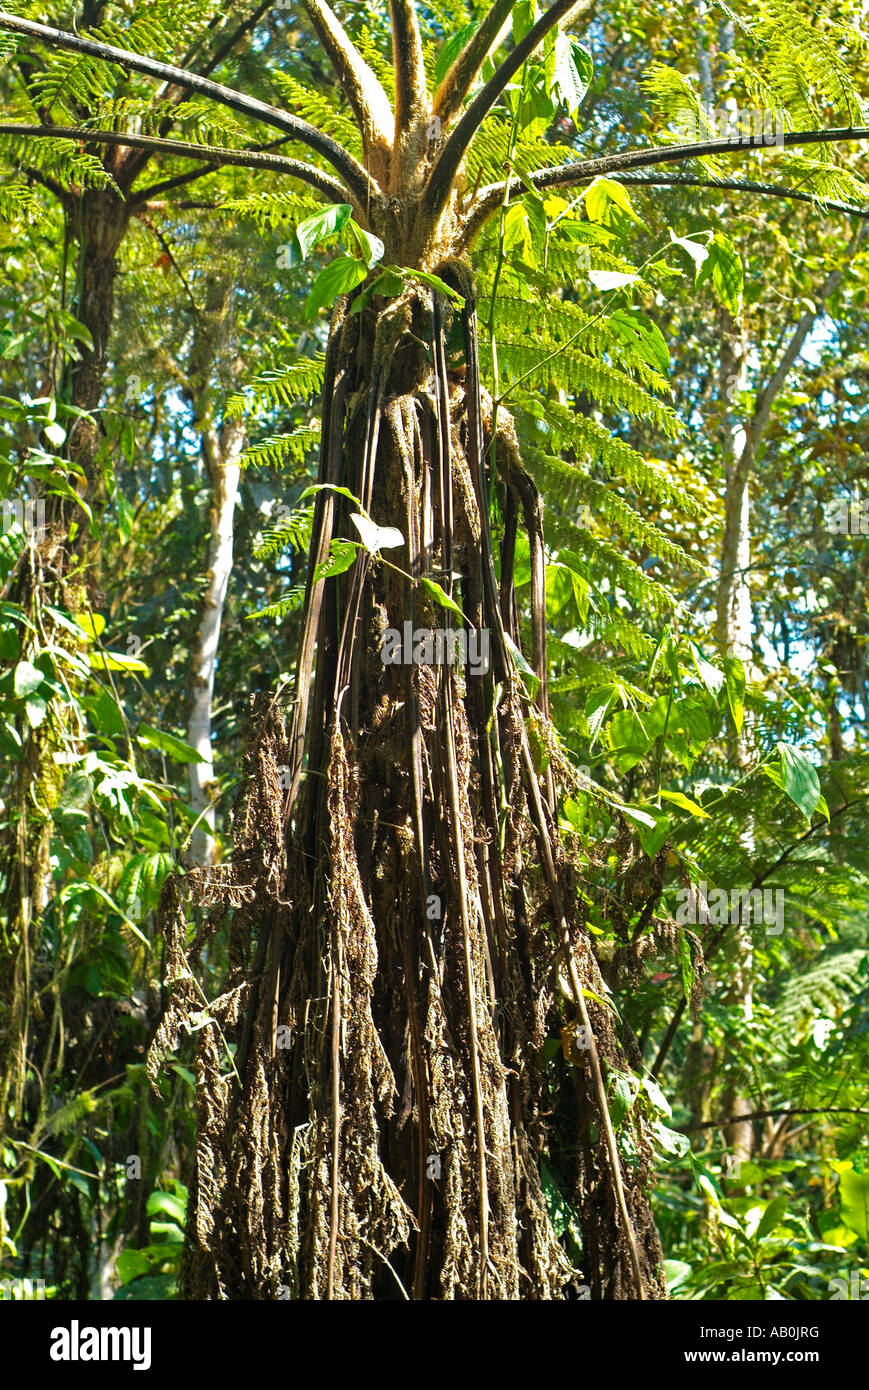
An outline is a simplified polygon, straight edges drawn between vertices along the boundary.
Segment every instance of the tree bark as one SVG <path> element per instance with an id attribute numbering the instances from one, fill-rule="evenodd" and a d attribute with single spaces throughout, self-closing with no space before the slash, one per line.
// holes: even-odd
<path id="1" fill-rule="evenodd" d="M 191 700 L 186 742 L 199 753 L 202 761 L 189 766 L 190 805 L 203 819 L 193 832 L 190 853 L 192 863 L 203 865 L 214 863 L 215 854 L 215 812 L 212 802 L 214 786 L 214 767 L 211 737 L 211 716 L 218 651 L 224 606 L 232 566 L 234 514 L 241 472 L 239 460 L 245 445 L 245 428 L 242 420 L 230 420 L 217 429 L 210 423 L 203 427 L 202 448 L 212 486 L 212 497 L 206 583 L 191 663 Z"/>

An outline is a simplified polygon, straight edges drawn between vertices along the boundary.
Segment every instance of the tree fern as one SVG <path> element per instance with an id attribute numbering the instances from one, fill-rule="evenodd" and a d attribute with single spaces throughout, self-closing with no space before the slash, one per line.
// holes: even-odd
<path id="1" fill-rule="evenodd" d="M 774 1007 L 776 1022 L 784 1029 L 792 1028 L 812 1016 L 835 1018 L 846 1008 L 860 990 L 866 987 L 869 949 L 860 948 L 847 951 L 829 952 L 812 965 L 784 983 Z"/>

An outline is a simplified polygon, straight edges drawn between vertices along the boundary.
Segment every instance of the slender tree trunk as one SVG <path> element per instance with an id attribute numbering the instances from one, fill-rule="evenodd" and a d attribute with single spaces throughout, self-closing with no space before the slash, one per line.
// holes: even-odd
<path id="1" fill-rule="evenodd" d="M 724 458 L 725 491 L 724 498 L 725 524 L 720 563 L 716 629 L 720 653 L 741 659 L 750 679 L 752 671 L 753 619 L 749 581 L 751 557 L 751 505 L 750 492 L 754 442 L 751 436 L 751 425 L 740 418 L 738 403 L 748 385 L 746 332 L 744 323 L 722 310 L 722 341 L 719 397 L 724 415 L 721 434 Z M 733 950 L 728 955 L 728 966 L 733 972 L 727 1000 L 739 1005 L 746 1024 L 753 1018 L 753 946 L 750 927 L 739 922 L 733 924 Z M 755 1137 L 751 1121 L 737 1121 L 724 1129 L 730 1153 L 736 1163 L 751 1159 Z M 736 1078 L 728 1084 L 721 1102 L 725 1115 L 749 1114 L 755 1107 Z M 744 734 L 733 740 L 732 753 L 737 768 L 746 769 L 750 757 Z M 742 834 L 745 849 L 751 854 L 754 842 L 750 824 Z"/>
<path id="2" fill-rule="evenodd" d="M 211 737 L 211 714 L 223 612 L 233 561 L 234 512 L 239 490 L 241 457 L 247 440 L 243 420 L 225 419 L 218 424 L 215 409 L 216 392 L 235 382 L 241 365 L 236 359 L 232 340 L 235 285 L 230 276 L 211 273 L 205 277 L 203 301 L 198 310 L 190 356 L 183 377 L 201 442 L 201 455 L 211 489 L 206 579 L 190 664 L 187 741 L 200 755 L 203 761 L 188 765 L 190 804 L 197 814 L 205 813 L 193 833 L 188 862 L 204 866 L 215 862 L 214 764 Z"/>
<path id="3" fill-rule="evenodd" d="M 748 387 L 746 327 L 723 309 L 719 314 L 722 333 L 719 398 L 722 413 L 721 438 L 724 469 L 724 532 L 720 559 L 716 614 L 716 633 L 719 647 L 723 654 L 737 656 L 749 666 L 752 658 L 752 609 L 749 582 L 751 547 L 751 509 L 750 496 L 754 443 L 751 433 L 752 425 L 740 415 L 739 399 Z"/>
<path id="4" fill-rule="evenodd" d="M 214 768 L 211 738 L 211 716 L 216 666 L 224 606 L 233 560 L 234 511 L 238 493 L 241 469 L 238 461 L 245 446 L 245 429 L 242 420 L 230 420 L 217 430 L 211 423 L 204 427 L 202 447 L 212 485 L 207 576 L 191 664 L 191 697 L 186 740 L 200 755 L 203 761 L 189 765 L 190 803 L 196 813 L 205 815 L 192 836 L 190 859 L 201 866 L 213 863 L 215 855 L 215 814 L 212 800 L 214 785 Z"/>

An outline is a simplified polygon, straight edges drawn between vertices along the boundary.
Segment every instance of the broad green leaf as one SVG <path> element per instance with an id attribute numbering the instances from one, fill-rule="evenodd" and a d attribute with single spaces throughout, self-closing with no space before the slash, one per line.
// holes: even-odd
<path id="1" fill-rule="evenodd" d="M 342 486 L 323 483 L 309 485 L 300 496 L 299 503 L 314 494 L 325 491 L 337 493 L 353 503 L 363 515 L 367 515 L 361 502 L 350 490 Z"/>
<path id="2" fill-rule="evenodd" d="M 129 1284 L 148 1272 L 153 1266 L 153 1260 L 143 1251 L 128 1248 L 119 1252 L 115 1265 L 118 1277 L 122 1286 Z"/>
<path id="3" fill-rule="evenodd" d="M 571 570 L 571 582 L 579 619 L 583 626 L 587 623 L 589 610 L 589 597 L 590 589 L 587 580 L 582 576 Z"/>
<path id="4" fill-rule="evenodd" d="M 400 272 L 407 277 L 425 284 L 443 295 L 457 307 L 462 307 L 465 301 L 463 296 L 453 289 L 437 275 L 417 269 L 402 268 Z"/>
<path id="5" fill-rule="evenodd" d="M 586 700 L 585 712 L 588 722 L 590 741 L 590 748 L 593 749 L 599 737 L 610 708 L 618 693 L 618 687 L 614 685 L 604 685 L 592 691 Z"/>
<path id="6" fill-rule="evenodd" d="M 787 1194 L 783 1194 L 771 1201 L 766 1208 L 762 1217 L 754 1233 L 754 1239 L 759 1240 L 773 1231 L 780 1225 L 787 1210 L 789 1198 Z"/>
<path id="7" fill-rule="evenodd" d="M 434 67 L 434 85 L 438 87 L 455 60 L 471 38 L 476 32 L 478 26 L 476 22 L 472 21 L 450 35 L 438 49 Z"/>
<path id="8" fill-rule="evenodd" d="M 562 32 L 557 32 L 555 42 L 555 59 L 553 79 L 553 90 L 555 97 L 565 105 L 570 116 L 575 117 L 578 112 L 593 76 L 593 61 L 589 52 L 570 36 Z"/>
<path id="9" fill-rule="evenodd" d="M 670 365 L 670 356 L 668 346 L 658 326 L 641 314 L 627 309 L 617 309 L 609 316 L 608 324 L 642 359 L 661 372 L 667 372 Z"/>
<path id="10" fill-rule="evenodd" d="M 339 296 L 348 292 L 358 285 L 366 278 L 367 272 L 365 264 L 357 258 L 349 255 L 339 255 L 326 265 L 315 280 L 306 302 L 305 311 L 307 318 L 313 318 L 322 307 L 332 305 Z"/>
<path id="11" fill-rule="evenodd" d="M 670 834 L 670 818 L 662 809 L 647 802 L 642 808 L 642 812 L 648 815 L 654 822 L 653 828 L 647 828 L 641 825 L 637 832 L 638 838 L 643 851 L 650 859 L 654 858 Z"/>
<path id="12" fill-rule="evenodd" d="M 694 988 L 694 970 L 693 959 L 690 942 L 683 931 L 680 931 L 678 940 L 681 977 L 684 998 L 686 1002 L 690 1002 Z"/>
<path id="13" fill-rule="evenodd" d="M 419 581 L 423 587 L 439 605 L 455 613 L 464 620 L 464 614 L 459 606 L 436 581 L 421 575 Z"/>
<path id="14" fill-rule="evenodd" d="M 684 730 L 688 737 L 691 748 L 695 754 L 701 752 L 711 737 L 711 730 L 708 713 L 702 702 L 698 699 L 687 697 L 673 703 L 671 714 L 671 727 Z"/>
<path id="15" fill-rule="evenodd" d="M 17 664 L 14 674 L 14 694 L 20 698 L 28 696 L 40 686 L 45 678 L 43 672 L 26 660 L 22 660 Z"/>
<path id="16" fill-rule="evenodd" d="M 841 1218 L 845 1226 L 856 1233 L 865 1241 L 869 1240 L 869 1172 L 857 1173 L 852 1166 L 839 1173 L 839 1186 L 841 1210 Z"/>
<path id="17" fill-rule="evenodd" d="M 511 637 L 505 632 L 505 643 L 519 674 L 533 683 L 533 689 L 539 684 L 539 678 Z"/>
<path id="18" fill-rule="evenodd" d="M 671 1294 L 680 1287 L 689 1279 L 693 1272 L 692 1266 L 684 1261 L 676 1260 L 664 1260 L 664 1271 L 668 1290 Z"/>
<path id="19" fill-rule="evenodd" d="M 169 1216 L 183 1229 L 186 1216 L 186 1203 L 175 1194 L 162 1191 L 154 1191 L 148 1196 L 146 1208 L 147 1214 L 151 1216 L 161 1213 Z"/>
<path id="20" fill-rule="evenodd" d="M 105 652 L 99 651 L 90 653 L 91 666 L 95 669 L 150 674 L 150 670 L 146 663 L 137 658 L 119 653 Z"/>
<path id="21" fill-rule="evenodd" d="M 716 232 L 709 245 L 707 257 L 698 271 L 695 283 L 698 288 L 711 278 L 714 291 L 720 301 L 734 317 L 738 315 L 740 306 L 743 287 L 743 272 L 741 258 L 733 243 L 721 233 Z"/>
<path id="22" fill-rule="evenodd" d="M 174 761 L 185 764 L 193 764 L 206 761 L 196 750 L 176 736 L 143 723 L 138 727 L 137 740 L 141 746 L 153 748 L 165 754 Z"/>
<path id="23" fill-rule="evenodd" d="M 535 0 L 518 0 L 512 7 L 511 23 L 513 44 L 519 44 L 533 26 L 537 17 L 537 9 Z"/>
<path id="24" fill-rule="evenodd" d="M 603 176 L 597 176 L 585 191 L 586 208 L 589 221 L 596 223 L 603 221 L 608 207 L 611 203 L 621 211 L 628 215 L 634 222 L 641 226 L 646 226 L 633 208 L 628 192 L 623 186 L 614 180 Z"/>
<path id="25" fill-rule="evenodd" d="M 355 297 L 350 312 L 354 314 L 358 314 L 369 305 L 373 297 L 377 295 L 387 298 L 394 298 L 401 294 L 405 287 L 406 281 L 401 272 L 393 267 L 385 267 L 376 277 L 362 292 Z"/>
<path id="26" fill-rule="evenodd" d="M 360 544 L 356 542 L 332 539 L 328 556 L 316 569 L 314 578 L 316 582 L 330 578 L 346 571 L 355 561 Z"/>
<path id="27" fill-rule="evenodd" d="M 608 1096 L 609 1105 L 612 1122 L 615 1129 L 619 1126 L 634 1103 L 638 1092 L 635 1078 L 622 1075 L 615 1075 L 611 1083 Z"/>
<path id="28" fill-rule="evenodd" d="M 641 810 L 635 807 L 623 806 L 619 808 L 624 816 L 642 827 L 654 830 L 657 826 L 658 822 L 655 816 L 646 810 Z"/>
<path id="29" fill-rule="evenodd" d="M 746 675 L 743 662 L 739 658 L 730 656 L 723 659 L 728 704 L 735 727 L 738 733 L 742 730 L 744 718 L 744 700 L 746 688 Z"/>
<path id="30" fill-rule="evenodd" d="M 520 258 L 535 266 L 534 248 L 528 212 L 522 202 L 516 201 L 507 208 L 504 218 L 504 247 L 507 252 L 518 251 Z"/>
<path id="31" fill-rule="evenodd" d="M 641 1083 L 654 1107 L 668 1116 L 672 1116 L 672 1107 L 661 1089 L 655 1081 L 651 1078 L 643 1078 Z"/>
<path id="32" fill-rule="evenodd" d="M 369 270 L 382 259 L 385 249 L 383 241 L 378 237 L 366 231 L 351 220 L 349 224 L 349 230 Z"/>
<path id="33" fill-rule="evenodd" d="M 675 1157 L 683 1157 L 690 1149 L 690 1141 L 688 1136 L 672 1129 L 659 1120 L 653 1120 L 653 1131 L 662 1149 Z"/>
<path id="34" fill-rule="evenodd" d="M 76 621 L 91 641 L 98 639 L 104 630 L 106 625 L 106 619 L 102 614 L 96 613 L 77 614 Z"/>
<path id="35" fill-rule="evenodd" d="M 118 489 L 115 494 L 115 502 L 118 515 L 118 524 L 119 538 L 123 546 L 127 543 L 132 533 L 135 514 L 132 506 L 122 491 Z"/>
<path id="36" fill-rule="evenodd" d="M 780 777 L 773 777 L 806 818 L 809 822 L 817 807 L 820 797 L 820 784 L 817 771 L 810 757 L 805 751 L 780 742 L 776 745 L 780 758 Z M 768 774 L 776 769 L 765 768 Z"/>
<path id="37" fill-rule="evenodd" d="M 708 813 L 695 801 L 678 791 L 661 790 L 659 794 L 661 798 L 670 802 L 698 818 L 709 818 Z"/>
<path id="38" fill-rule="evenodd" d="M 632 710 L 620 710 L 613 716 L 608 729 L 611 746 L 614 750 L 625 750 L 643 756 L 650 748 L 657 734 L 648 726 L 641 716 Z"/>
<path id="39" fill-rule="evenodd" d="M 317 244 L 337 235 L 349 221 L 352 210 L 350 204 L 333 204 L 307 218 L 298 225 L 296 235 L 304 259 Z"/>
<path id="40" fill-rule="evenodd" d="M 725 675 L 716 667 L 707 661 L 694 643 L 690 642 L 689 647 L 697 673 L 704 687 L 711 695 L 716 696 L 719 691 L 725 683 Z"/>
<path id="41" fill-rule="evenodd" d="M 545 1158 L 541 1158 L 540 1163 L 541 1188 L 546 1202 L 548 1213 L 556 1239 L 560 1239 L 568 1228 L 574 1218 L 574 1213 L 562 1194 L 557 1182 L 554 1172 Z"/>

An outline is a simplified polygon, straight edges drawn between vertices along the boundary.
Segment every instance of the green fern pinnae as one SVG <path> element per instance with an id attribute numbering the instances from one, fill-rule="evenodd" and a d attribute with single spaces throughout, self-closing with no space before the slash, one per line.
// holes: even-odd
<path id="1" fill-rule="evenodd" d="M 257 559 L 264 559 L 274 557 L 290 547 L 302 553 L 306 552 L 310 544 L 313 521 L 313 505 L 307 507 L 294 509 L 287 518 L 262 532 L 254 545 L 253 552 Z"/>
<path id="2" fill-rule="evenodd" d="M 652 422 L 671 438 L 680 433 L 682 425 L 674 410 L 651 395 L 625 372 L 598 360 L 576 347 L 560 350 L 553 355 L 552 350 L 527 342 L 508 341 L 497 344 L 504 383 L 523 378 L 523 388 L 545 391 L 552 388 L 572 394 L 586 393 L 602 407 L 626 412 L 632 417 Z M 491 380 L 492 359 L 490 345 L 483 343 L 480 350 L 482 368 Z"/>
<path id="3" fill-rule="evenodd" d="M 578 466 L 559 457 L 546 454 L 532 446 L 524 446 L 523 459 L 531 475 L 545 496 L 557 496 L 562 506 L 570 507 L 578 503 L 586 503 L 600 522 L 614 529 L 658 558 L 703 572 L 704 567 L 686 553 L 680 545 L 668 539 L 660 529 L 648 522 L 632 507 L 606 485 L 587 476 Z"/>
<path id="4" fill-rule="evenodd" d="M 556 634 L 547 632 L 547 649 L 551 667 L 557 673 L 550 679 L 549 688 L 550 696 L 561 702 L 575 703 L 575 697 L 577 693 L 618 681 L 619 685 L 640 705 L 649 704 L 650 700 L 647 694 L 617 673 L 618 669 L 611 658 L 599 659 L 588 649 L 591 644 L 587 637 L 583 637 L 581 646 L 565 641 Z M 567 674 L 559 675 L 558 670 L 561 664 L 570 669 Z M 595 633 L 595 641 L 601 640 Z"/>
<path id="5" fill-rule="evenodd" d="M 634 344 L 618 333 L 607 317 L 591 314 L 576 304 L 562 299 L 550 300 L 545 306 L 527 298 L 521 299 L 499 293 L 496 303 L 495 329 L 498 342 L 515 339 L 517 334 L 532 335 L 539 343 L 554 348 L 582 334 L 577 340 L 583 351 L 598 357 L 608 356 L 611 361 L 626 370 L 633 370 L 644 385 L 663 394 L 671 394 L 670 384 L 661 374 L 653 369 Z M 491 304 L 490 296 L 482 295 L 479 304 L 479 313 L 484 322 L 488 322 Z"/>
<path id="6" fill-rule="evenodd" d="M 291 75 L 274 68 L 270 75 L 293 113 L 330 135 L 358 158 L 362 159 L 362 143 L 359 131 L 354 121 L 334 104 L 330 94 L 316 90 L 300 82 Z"/>
<path id="7" fill-rule="evenodd" d="M 554 448 L 570 449 L 589 464 L 599 464 L 610 477 L 629 485 L 637 492 L 657 502 L 671 505 L 688 518 L 706 517 L 706 509 L 690 495 L 673 484 L 662 466 L 651 463 L 630 445 L 612 435 L 598 422 L 549 398 L 535 405 L 533 417 L 535 424 L 542 418 L 546 429 L 544 440 L 550 453 Z"/>
<path id="8" fill-rule="evenodd" d="M 555 548 L 577 552 L 587 558 L 595 574 L 605 574 L 616 589 L 622 591 L 638 609 L 651 607 L 657 613 L 671 612 L 676 601 L 670 590 L 663 584 L 651 577 L 632 560 L 625 556 L 622 549 L 594 536 L 591 532 L 566 517 L 554 516 L 551 511 L 546 518 L 547 539 Z"/>
<path id="9" fill-rule="evenodd" d="M 311 451 L 319 445 L 320 437 L 320 428 L 319 423 L 313 425 L 301 427 L 293 431 L 277 436 L 271 436 L 257 444 L 249 446 L 244 452 L 240 460 L 241 466 L 247 468 L 258 466 L 279 469 L 291 464 L 299 468 L 303 468 Z"/>
<path id="10" fill-rule="evenodd" d="M 391 63 L 385 58 L 380 44 L 367 25 L 361 25 L 358 29 L 352 28 L 352 39 L 358 51 L 377 77 L 387 94 L 391 96 L 394 90 L 394 73 Z M 365 7 L 360 7 L 363 13 Z"/>
<path id="11" fill-rule="evenodd" d="M 869 959 L 869 949 L 858 948 L 825 956 L 815 965 L 800 971 L 784 985 L 775 1008 L 775 1018 L 780 1025 L 792 1025 L 807 1014 L 818 1014 L 829 1017 L 837 1017 L 866 983 L 864 965 Z"/>
<path id="12" fill-rule="evenodd" d="M 556 675 L 550 678 L 549 687 L 550 700 L 554 707 L 568 705 L 576 708 L 575 698 L 577 694 L 587 694 L 592 689 L 613 684 L 614 670 L 612 661 L 600 661 L 568 644 L 560 643 L 553 648 L 552 656 L 566 658 L 572 669 L 569 675 Z M 650 698 L 646 692 L 619 675 L 618 684 L 639 708 L 648 703 Z"/>
<path id="13" fill-rule="evenodd" d="M 242 198 L 228 200 L 219 206 L 221 213 L 236 218 L 251 218 L 260 230 L 270 230 L 289 221 L 298 222 L 322 209 L 324 204 L 313 195 L 291 189 L 281 189 L 274 191 L 252 193 Z"/>
<path id="14" fill-rule="evenodd" d="M 770 0 L 755 29 L 765 45 L 762 69 L 771 87 L 780 94 L 782 102 L 787 108 L 803 102 L 806 110 L 814 110 L 817 124 L 826 124 L 824 106 L 831 106 L 849 125 L 861 121 L 862 94 L 851 72 L 853 61 L 849 49 L 865 54 L 866 40 L 855 27 L 823 16 L 806 15 L 781 0 Z"/>
<path id="15" fill-rule="evenodd" d="M 289 407 L 304 401 L 310 401 L 322 388 L 325 359 L 324 353 L 314 357 L 302 359 L 283 369 L 265 371 L 254 379 L 243 392 L 233 394 L 227 402 L 226 413 L 228 418 L 238 418 L 249 412 L 262 412 L 281 406 Z"/>
<path id="16" fill-rule="evenodd" d="M 289 612 L 299 608 L 304 600 L 305 590 L 305 585 L 298 585 L 287 591 L 280 599 L 264 608 L 246 615 L 248 620 L 258 620 L 272 618 L 280 620 Z"/>
<path id="17" fill-rule="evenodd" d="M 60 182 L 68 185 L 74 183 L 83 187 L 96 188 L 116 185 L 103 166 L 99 157 L 80 150 L 76 142 L 50 137 L 33 143 L 16 137 L 1 137 L 0 149 L 12 162 L 52 175 Z"/>
<path id="18" fill-rule="evenodd" d="M 16 223 L 23 217 L 37 218 L 43 216 L 41 206 L 32 188 L 22 181 L 16 179 L 7 183 L 0 184 L 0 220 L 12 224 Z"/>
<path id="19" fill-rule="evenodd" d="M 505 165 L 509 159 L 510 149 L 511 119 L 504 111 L 496 110 L 485 119 L 477 131 L 466 159 L 466 177 L 468 184 L 497 182 L 503 178 Z M 511 163 L 525 172 L 546 166 L 555 166 L 564 163 L 564 148 L 537 138 L 524 138 L 519 141 Z"/>
<path id="20" fill-rule="evenodd" d="M 143 56 L 151 56 L 167 62 L 175 62 L 179 53 L 203 33 L 203 7 L 188 0 L 171 0 L 171 24 L 159 15 L 159 5 L 139 6 L 131 22 L 120 26 L 104 20 L 100 27 L 89 32 L 98 40 Z"/>

